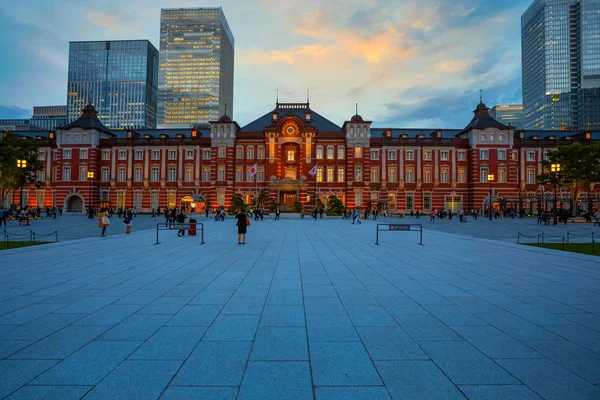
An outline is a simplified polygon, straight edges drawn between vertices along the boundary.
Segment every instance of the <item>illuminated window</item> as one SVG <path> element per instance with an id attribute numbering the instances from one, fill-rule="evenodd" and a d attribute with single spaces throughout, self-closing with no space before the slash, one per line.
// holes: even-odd
<path id="1" fill-rule="evenodd" d="M 257 151 L 257 158 L 260 159 L 264 159 L 265 157 L 265 148 L 262 146 L 258 146 Z"/>
<path id="2" fill-rule="evenodd" d="M 320 146 L 320 145 L 316 147 L 316 158 L 319 159 L 323 159 L 323 150 L 324 152 L 323 146 Z"/>
<path id="3" fill-rule="evenodd" d="M 461 168 L 459 169 L 458 170 L 458 174 L 457 179 L 458 177 L 458 183 L 466 183 L 466 174 L 465 169 Z"/>
<path id="4" fill-rule="evenodd" d="M 237 147 L 236 148 L 236 159 L 243 159 L 244 157 L 244 151 L 243 146 L 239 146 Z"/>
<path id="5" fill-rule="evenodd" d="M 218 149 L 218 157 L 221 158 L 225 158 L 226 156 L 226 146 L 219 146 Z"/>
<path id="6" fill-rule="evenodd" d="M 293 150 L 287 150 L 287 161 L 290 162 L 294 162 L 295 160 L 295 151 Z"/>
<path id="7" fill-rule="evenodd" d="M 355 154 L 355 158 L 363 158 L 363 147 L 361 146 L 356 146 L 354 150 Z"/>
<path id="8" fill-rule="evenodd" d="M 431 183 L 432 181 L 432 170 L 430 167 L 426 167 L 423 171 L 423 182 L 426 183 Z"/>
<path id="9" fill-rule="evenodd" d="M 338 146 L 337 151 L 337 157 L 340 161 L 341 160 L 345 159 L 345 147 L 343 146 Z"/>
<path id="10" fill-rule="evenodd" d="M 257 177 L 257 181 L 260 182 L 264 182 L 265 176 L 265 172 L 264 167 L 260 167 L 258 168 Z"/>
<path id="11" fill-rule="evenodd" d="M 408 183 L 410 183 L 414 182 L 414 169 L 413 167 L 409 167 L 407 168 L 406 169 L 406 177 L 405 181 Z"/>
<path id="12" fill-rule="evenodd" d="M 219 165 L 218 168 L 218 180 L 221 181 L 225 181 L 226 179 L 226 173 L 225 166 L 223 165 Z"/>
<path id="13" fill-rule="evenodd" d="M 328 165 L 327 170 L 327 181 L 330 182 L 334 182 L 334 167 L 329 167 Z"/>
<path id="14" fill-rule="evenodd" d="M 504 134 L 500 133 L 498 135 L 498 141 L 503 142 L 504 140 Z"/>
<path id="15" fill-rule="evenodd" d="M 489 136 L 489 141 L 492 142 L 495 140 L 495 134 L 491 133 Z"/>
<path id="16" fill-rule="evenodd" d="M 377 167 L 371 167 L 371 173 L 370 178 L 371 182 L 379 182 L 379 168 Z"/>
<path id="17" fill-rule="evenodd" d="M 397 180 L 397 171 L 396 167 L 388 167 L 388 181 L 392 183 L 395 183 Z"/>
<path id="18" fill-rule="evenodd" d="M 412 150 L 407 150 L 406 152 L 405 159 L 411 161 L 409 160 L 414 160 L 414 151 Z"/>
<path id="19" fill-rule="evenodd" d="M 204 167 L 203 170 L 203 181 L 205 182 L 209 182 L 211 179 L 210 174 L 211 176 L 211 172 L 210 167 Z"/>
<path id="20" fill-rule="evenodd" d="M 247 159 L 254 159 L 254 146 L 248 146 L 247 149 Z"/>
<path id="21" fill-rule="evenodd" d="M 337 168 L 338 176 L 338 182 L 344 182 L 345 180 L 345 169 L 343 167 L 339 167 Z"/>
<path id="22" fill-rule="evenodd" d="M 323 167 L 317 167 L 316 176 L 317 182 L 323 182 Z"/>
<path id="23" fill-rule="evenodd" d="M 440 182 L 443 183 L 448 183 L 449 181 L 449 177 L 448 168 L 444 167 L 442 167 L 440 171 Z"/>
<path id="24" fill-rule="evenodd" d="M 236 167 L 236 181 L 239 182 L 243 182 L 244 180 L 244 168 L 242 167 Z"/>
<path id="25" fill-rule="evenodd" d="M 80 172 L 79 176 L 79 180 L 82 181 L 87 181 L 87 167 L 85 166 L 81 167 L 80 166 L 79 172 Z"/>
<path id="26" fill-rule="evenodd" d="M 507 182 L 506 181 L 506 168 L 502 167 L 499 167 L 498 170 L 498 182 L 503 183 Z"/>
<path id="27" fill-rule="evenodd" d="M 430 151 L 423 151 L 423 160 L 429 161 L 432 160 L 432 152 Z"/>
<path id="28" fill-rule="evenodd" d="M 535 184 L 536 182 L 536 178 L 535 171 L 533 168 L 529 168 L 528 167 L 526 176 L 527 184 Z"/>

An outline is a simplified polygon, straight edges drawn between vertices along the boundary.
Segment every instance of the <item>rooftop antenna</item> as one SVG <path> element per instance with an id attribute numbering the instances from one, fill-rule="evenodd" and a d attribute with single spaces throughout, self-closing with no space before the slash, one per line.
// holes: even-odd
<path id="1" fill-rule="evenodd" d="M 355 115 L 358 115 L 358 103 L 355 103 Z"/>
<path id="2" fill-rule="evenodd" d="M 276 93 L 276 103 L 280 102 L 279 101 L 278 92 L 278 87 L 276 90 L 277 95 Z"/>
<path id="3" fill-rule="evenodd" d="M 483 103 L 482 98 L 482 89 L 480 89 L 480 103 Z"/>
<path id="4" fill-rule="evenodd" d="M 227 115 L 227 103 L 225 103 L 225 111 L 224 115 Z"/>
<path id="5" fill-rule="evenodd" d="M 307 89 L 307 104 L 311 103 L 310 102 L 309 97 L 309 89 Z"/>

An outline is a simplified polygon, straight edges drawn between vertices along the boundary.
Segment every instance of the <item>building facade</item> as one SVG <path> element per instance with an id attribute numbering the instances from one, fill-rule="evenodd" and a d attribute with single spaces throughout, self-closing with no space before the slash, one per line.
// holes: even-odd
<path id="1" fill-rule="evenodd" d="M 34 106 L 33 113 L 31 120 L 31 124 L 32 124 L 46 130 L 53 130 L 57 127 L 67 125 L 67 106 L 60 105 L 58 106 Z"/>
<path id="2" fill-rule="evenodd" d="M 522 65 L 523 85 L 524 129 L 547 129 L 551 130 L 588 129 L 600 129 L 600 37 L 597 33 L 600 29 L 600 0 L 535 0 L 522 16 Z"/>
<path id="3" fill-rule="evenodd" d="M 311 109 L 309 103 L 277 103 L 273 110 L 242 127 L 225 114 L 211 124 L 209 129 L 167 129 L 112 131 L 101 124 L 93 106 L 86 105 L 80 118 L 65 127 L 49 132 L 19 132 L 19 135 L 35 137 L 39 144 L 41 161 L 46 165 L 39 177 L 42 186 L 25 188 L 24 204 L 32 206 L 59 206 L 71 211 L 82 211 L 87 203 L 115 207 L 136 207 L 143 210 L 190 205 L 192 200 L 198 212 L 207 207 L 228 207 L 234 194 L 240 194 L 248 204 L 261 190 L 285 208 L 293 208 L 296 202 L 307 203 L 316 196 L 326 205 L 330 196 L 337 196 L 348 207 L 387 209 L 391 213 L 428 212 L 434 209 L 483 209 L 491 203 L 520 208 L 535 213 L 542 203 L 549 207 L 552 201 L 552 187 L 538 185 L 537 177 L 542 171 L 542 161 L 549 151 L 574 142 L 590 143 L 600 140 L 600 131 L 516 131 L 492 118 L 487 107 L 481 102 L 475 110 L 473 120 L 463 129 L 432 130 L 428 129 L 371 128 L 372 122 L 355 115 L 340 126 Z M 594 190 L 583 195 L 600 201 L 600 187 L 596 186 Z M 94 172 L 94 178 L 88 182 L 87 171 Z M 256 175 L 249 173 L 256 165 Z"/>
<path id="4" fill-rule="evenodd" d="M 215 120 L 227 110 L 229 115 L 233 115 L 234 53 L 234 38 L 221 8 L 176 8 L 178 9 L 161 9 L 160 54 L 158 128 L 190 128 L 194 126 L 209 127 L 209 121 Z"/>
<path id="5" fill-rule="evenodd" d="M 79 118 L 82 109 L 87 103 L 95 104 L 100 121 L 111 129 L 140 129 L 156 127 L 157 94 L 158 88 L 158 68 L 159 54 L 155 47 L 147 40 L 69 42 L 68 88 L 67 103 L 67 122 L 72 122 Z"/>
<path id="6" fill-rule="evenodd" d="M 493 106 L 490 110 L 490 114 L 492 118 L 505 125 L 509 125 L 515 128 L 522 129 L 523 125 L 523 104 L 501 104 Z"/>
<path id="7" fill-rule="evenodd" d="M 26 131 L 40 129 L 42 128 L 32 123 L 31 119 L 0 119 L 0 131 Z"/>

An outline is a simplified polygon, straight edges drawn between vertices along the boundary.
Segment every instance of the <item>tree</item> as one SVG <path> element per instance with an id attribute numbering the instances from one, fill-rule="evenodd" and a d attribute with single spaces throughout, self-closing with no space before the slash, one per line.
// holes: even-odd
<path id="1" fill-rule="evenodd" d="M 277 208 L 277 203 L 271 198 L 266 190 L 261 190 L 258 195 L 255 201 L 254 202 L 255 207 L 258 208 L 262 208 L 268 210 L 273 211 Z"/>
<path id="2" fill-rule="evenodd" d="M 314 196 L 313 198 L 305 203 L 305 205 L 311 209 L 314 209 L 315 203 L 315 201 Z M 324 206 L 323 202 L 319 199 L 317 199 L 317 208 L 319 209 L 324 208 Z"/>
<path id="3" fill-rule="evenodd" d="M 235 214 L 239 208 L 240 210 L 246 211 L 247 206 L 244 202 L 242 195 L 238 193 L 235 193 L 232 198 L 230 207 L 227 210 L 228 214 Z"/>
<path id="4" fill-rule="evenodd" d="M 5 134 L 0 140 L 0 204 L 3 204 L 7 194 L 23 185 L 31 184 L 39 187 L 37 180 L 37 171 L 43 170 L 43 164 L 38 161 L 38 147 L 34 140 L 17 136 L 12 134 Z M 17 168 L 17 160 L 26 160 L 26 168 Z"/>
<path id="5" fill-rule="evenodd" d="M 590 186 L 596 182 L 600 182 L 600 143 L 596 143 L 591 145 L 584 145 L 580 143 L 574 143 L 568 146 L 563 146 L 554 151 L 549 152 L 547 159 L 542 162 L 545 172 L 538 176 L 540 183 L 548 183 L 569 191 L 571 199 L 571 210 L 572 214 L 576 214 L 576 204 L 582 191 L 590 190 Z M 560 164 L 560 171 L 556 173 L 551 171 L 551 164 Z"/>
<path id="6" fill-rule="evenodd" d="M 337 196 L 332 195 L 328 197 L 328 202 L 327 215 L 342 215 L 343 212 L 345 208 L 343 203 L 339 198 L 338 200 Z"/>

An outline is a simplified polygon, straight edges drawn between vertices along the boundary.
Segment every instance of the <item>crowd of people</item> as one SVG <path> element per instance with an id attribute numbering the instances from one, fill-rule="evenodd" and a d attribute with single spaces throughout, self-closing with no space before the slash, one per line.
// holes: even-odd
<path id="1" fill-rule="evenodd" d="M 44 208 L 36 207 L 30 207 L 28 206 L 22 209 L 12 208 L 13 209 L 8 209 L 2 206 L 0 209 L 0 226 L 6 226 L 8 220 L 17 220 L 20 226 L 21 225 L 29 226 L 31 220 L 36 220 L 44 218 L 51 219 L 56 219 L 58 215 L 62 215 L 64 209 L 55 207 L 48 207 Z"/>

